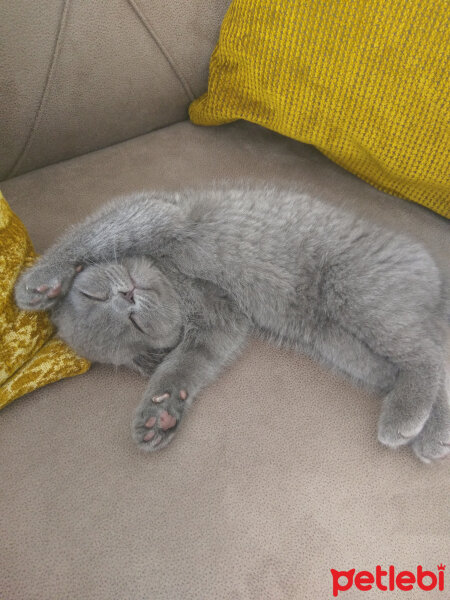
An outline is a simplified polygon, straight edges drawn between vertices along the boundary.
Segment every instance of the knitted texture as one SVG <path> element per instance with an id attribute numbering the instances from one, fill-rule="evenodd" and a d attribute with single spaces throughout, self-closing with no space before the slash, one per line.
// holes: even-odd
<path id="1" fill-rule="evenodd" d="M 54 337 L 54 328 L 45 312 L 28 312 L 20 310 L 14 302 L 14 284 L 21 270 L 31 265 L 36 257 L 32 244 L 22 223 L 11 210 L 0 192 L 0 351 L 0 408 L 22 395 L 46 384 L 71 376 L 85 372 L 89 367 L 89 361 L 79 357 L 63 342 Z"/>
<path id="2" fill-rule="evenodd" d="M 233 0 L 222 25 L 219 41 L 211 58 L 208 91 L 190 105 L 190 119 L 197 125 L 218 125 L 240 119 L 245 119 L 314 146 L 337 163 L 381 190 L 422 204 L 450 219 L 449 32 L 449 7 L 448 0 L 289 0 Z"/>

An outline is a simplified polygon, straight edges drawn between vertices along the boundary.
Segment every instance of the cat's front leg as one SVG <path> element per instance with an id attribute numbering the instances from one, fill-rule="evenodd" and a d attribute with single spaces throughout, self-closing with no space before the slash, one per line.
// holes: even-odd
<path id="1" fill-rule="evenodd" d="M 132 424 L 132 436 L 142 450 L 153 451 L 164 448 L 173 438 L 187 410 L 199 392 L 216 378 L 225 366 L 231 362 L 238 355 L 244 344 L 248 330 L 243 323 L 241 327 L 233 327 L 230 331 L 216 330 L 191 332 L 166 358 L 156 369 L 150 380 L 149 385 L 135 414 Z"/>
<path id="2" fill-rule="evenodd" d="M 82 267 L 101 262 L 119 261 L 126 256 L 135 255 L 150 255 L 160 252 L 168 252 L 172 244 L 183 239 L 182 211 L 169 203 L 166 203 L 154 195 L 149 194 L 131 197 L 127 199 L 113 202 L 109 204 L 83 222 L 71 228 L 30 268 L 22 274 L 16 285 L 15 291 L 17 304 L 25 310 L 44 310 L 52 308 L 68 291 L 76 274 Z"/>

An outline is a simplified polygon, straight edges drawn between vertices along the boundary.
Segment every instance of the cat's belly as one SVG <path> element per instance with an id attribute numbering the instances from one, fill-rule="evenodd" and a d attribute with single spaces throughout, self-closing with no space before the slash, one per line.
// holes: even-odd
<path id="1" fill-rule="evenodd" d="M 399 370 L 389 360 L 373 351 L 367 344 L 360 340 L 337 324 L 331 323 L 312 324 L 304 321 L 300 314 L 284 321 L 266 321 L 264 326 L 260 321 L 253 320 L 255 327 L 266 340 L 308 355 L 330 369 L 342 374 L 356 383 L 377 392 L 386 394 L 393 386 Z"/>

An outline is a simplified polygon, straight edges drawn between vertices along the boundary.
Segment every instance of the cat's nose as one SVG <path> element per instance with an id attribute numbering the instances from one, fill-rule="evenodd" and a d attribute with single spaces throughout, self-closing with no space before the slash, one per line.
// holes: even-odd
<path id="1" fill-rule="evenodd" d="M 133 287 L 132 289 L 126 292 L 120 291 L 119 294 L 130 303 L 133 304 L 135 304 L 134 295 L 135 288 Z"/>

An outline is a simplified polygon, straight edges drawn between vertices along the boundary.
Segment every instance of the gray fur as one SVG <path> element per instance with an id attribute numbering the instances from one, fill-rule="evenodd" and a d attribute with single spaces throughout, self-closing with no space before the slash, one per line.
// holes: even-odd
<path id="1" fill-rule="evenodd" d="M 144 450 L 160 449 L 172 439 L 183 413 L 199 391 L 239 354 L 249 333 L 256 332 L 273 341 L 307 353 L 358 383 L 377 391 L 384 396 L 378 431 L 379 441 L 393 448 L 409 443 L 422 461 L 445 457 L 450 451 L 450 413 L 445 381 L 445 349 L 448 338 L 448 303 L 441 274 L 428 252 L 418 243 L 370 224 L 300 193 L 267 188 L 249 189 L 244 187 L 172 194 L 146 193 L 115 201 L 68 232 L 20 279 L 16 287 L 16 300 L 23 309 L 49 309 L 62 337 L 82 354 L 94 360 L 128 365 L 151 375 L 149 385 L 133 422 L 133 436 Z M 162 411 L 177 418 L 176 426 L 165 429 L 158 426 Z M 150 428 L 144 424 L 155 416 L 154 439 L 143 441 Z M 126 297 L 135 284 L 133 301 Z M 129 320 L 131 312 L 141 330 Z"/>

